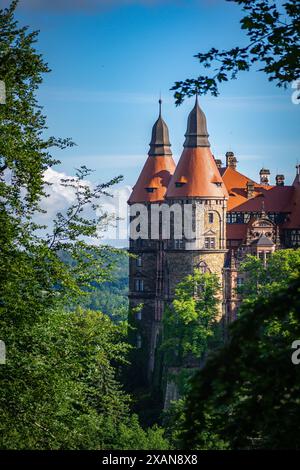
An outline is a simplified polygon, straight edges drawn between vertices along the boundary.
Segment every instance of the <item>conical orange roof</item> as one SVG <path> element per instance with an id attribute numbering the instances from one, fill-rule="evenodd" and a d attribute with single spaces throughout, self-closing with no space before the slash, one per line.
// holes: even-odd
<path id="1" fill-rule="evenodd" d="M 205 116 L 198 103 L 198 99 L 196 97 L 196 103 L 188 118 L 187 131 L 185 135 L 186 139 L 184 145 L 184 149 L 173 176 L 170 182 L 166 196 L 168 198 L 180 198 L 178 199 L 193 197 L 221 198 L 225 197 L 228 198 L 228 193 L 212 154 L 210 150 L 210 144 L 208 140 L 208 135 Z"/>
<path id="2" fill-rule="evenodd" d="M 129 204 L 151 202 L 163 202 L 171 177 L 175 170 L 175 164 L 170 147 L 168 127 L 161 116 L 161 99 L 159 117 L 155 123 L 152 130 L 152 136 L 148 156 L 137 182 L 128 201 Z"/>

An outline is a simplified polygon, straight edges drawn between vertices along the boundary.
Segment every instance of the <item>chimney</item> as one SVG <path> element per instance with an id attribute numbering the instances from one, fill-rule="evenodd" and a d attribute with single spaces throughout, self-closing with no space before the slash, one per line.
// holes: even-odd
<path id="1" fill-rule="evenodd" d="M 277 174 L 279 175 L 276 175 L 276 186 L 284 186 L 285 176 L 281 174 Z"/>
<path id="2" fill-rule="evenodd" d="M 218 169 L 222 168 L 222 160 L 218 159 L 215 159 L 215 162 Z"/>
<path id="3" fill-rule="evenodd" d="M 237 166 L 237 161 L 236 157 L 235 157 L 233 152 L 229 151 L 227 152 L 226 153 L 226 167 L 229 167 L 235 170 Z"/>
<path id="4" fill-rule="evenodd" d="M 254 182 L 250 181 L 247 181 L 246 187 L 247 195 L 247 199 L 249 199 L 253 197 L 254 195 Z"/>
<path id="5" fill-rule="evenodd" d="M 268 169 L 262 168 L 260 171 L 260 183 L 263 185 L 269 185 L 270 175 L 270 170 Z"/>

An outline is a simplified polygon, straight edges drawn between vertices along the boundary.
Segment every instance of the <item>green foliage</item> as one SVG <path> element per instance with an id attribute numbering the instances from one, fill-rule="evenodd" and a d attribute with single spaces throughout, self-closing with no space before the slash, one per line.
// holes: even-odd
<path id="1" fill-rule="evenodd" d="M 166 309 L 163 322 L 163 337 L 161 349 L 164 353 L 164 361 L 166 365 L 173 366 L 181 366 L 191 355 L 195 358 L 200 359 L 207 350 L 209 341 L 213 336 L 216 330 L 216 319 L 218 312 L 218 305 L 219 301 L 218 296 L 220 289 L 218 278 L 215 274 L 203 273 L 196 269 L 193 275 L 188 276 L 176 286 L 175 297 L 171 307 Z"/>
<path id="2" fill-rule="evenodd" d="M 184 424 L 185 414 L 184 415 L 185 405 L 185 399 L 181 398 L 180 399 L 172 402 L 167 410 L 163 413 L 163 425 L 165 429 L 165 435 L 169 442 L 170 448 L 175 449 L 180 449 L 181 443 L 181 430 Z"/>
<path id="3" fill-rule="evenodd" d="M 126 251 L 119 250 L 121 251 L 114 254 L 115 258 L 114 266 L 111 272 L 111 279 L 94 285 L 88 291 L 82 302 L 87 308 L 100 311 L 110 316 L 115 321 L 123 321 L 127 320 L 129 307 L 128 302 L 128 256 Z"/>
<path id="4" fill-rule="evenodd" d="M 11 335 L 5 337 L 8 351 L 7 364 L 1 368 L 0 420 L 2 429 L 0 445 L 2 449 L 82 449 L 139 448 L 140 443 L 146 449 L 147 445 L 168 446 L 162 435 L 162 430 L 151 429 L 145 432 L 140 428 L 137 417 L 129 415 L 129 398 L 121 389 L 116 379 L 117 366 L 124 363 L 129 347 L 125 341 L 126 333 L 123 324 L 115 325 L 107 316 L 100 313 L 78 309 L 72 313 L 61 310 L 50 311 L 48 316 L 30 326 L 25 324 L 21 335 L 13 326 L 5 331 Z"/>
<path id="5" fill-rule="evenodd" d="M 219 95 L 218 85 L 231 79 L 235 79 L 240 71 L 248 71 L 256 64 L 262 66 L 259 70 L 264 72 L 268 77 L 269 81 L 275 81 L 276 86 L 286 86 L 300 77 L 300 61 L 299 44 L 300 22 L 300 5 L 298 0 L 286 0 L 283 4 L 279 4 L 273 0 L 227 0 L 242 6 L 242 11 L 246 14 L 240 21 L 241 29 L 245 30 L 249 39 L 249 43 L 242 47 L 237 46 L 223 51 L 213 47 L 208 52 L 200 53 L 195 56 L 205 68 L 215 67 L 212 76 L 201 75 L 195 79 L 187 79 L 183 81 L 176 82 L 172 89 L 175 93 L 176 104 L 181 104 L 186 96 L 191 96 L 197 92 L 204 94 L 209 92 L 214 96 Z"/>
<path id="6" fill-rule="evenodd" d="M 215 356 L 210 357 L 206 365 L 192 380 L 192 388 L 187 400 L 183 430 L 183 447 L 192 449 L 230 448 L 235 449 L 264 448 L 274 449 L 287 448 L 299 449 L 299 440 L 298 433 L 300 421 L 300 368 L 294 365 L 291 360 L 293 341 L 300 338 L 300 271 L 298 262 L 300 250 L 281 252 L 273 258 L 273 264 L 268 268 L 273 276 L 255 297 L 253 289 L 241 306 L 239 319 L 232 324 L 230 330 L 230 341 Z M 283 269 L 283 273 L 275 269 L 277 261 Z M 254 259 L 249 262 L 254 269 Z"/>
<path id="7" fill-rule="evenodd" d="M 288 282 L 296 277 L 300 267 L 300 250 L 287 249 L 277 251 L 269 258 L 265 267 L 261 260 L 253 256 L 248 256 L 245 262 L 242 264 L 241 269 L 246 273 L 244 285 L 238 289 L 245 303 L 250 299 L 255 298 L 257 294 L 270 295 Z"/>
<path id="8" fill-rule="evenodd" d="M 65 148 L 73 143 L 67 139 L 45 138 L 46 121 L 36 100 L 36 92 L 48 67 L 34 48 L 38 33 L 30 33 L 27 27 L 19 27 L 14 15 L 17 2 L 13 1 L 8 9 L 0 10 L 0 79 L 6 81 L 7 103 L 0 107 L 0 338 L 6 342 L 7 363 L 0 366 L 0 448 L 5 449 L 92 449 L 167 448 L 162 429 L 155 428 L 144 430 L 140 427 L 136 416 L 130 414 L 130 399 L 122 390 L 118 381 L 120 365 L 125 364 L 129 346 L 124 341 L 125 323 L 113 324 L 107 315 L 77 308 L 89 289 L 106 281 L 112 281 L 112 269 L 118 262 L 119 251 L 99 244 L 101 229 L 111 221 L 109 214 L 100 213 L 102 195 L 107 195 L 110 187 L 122 179 L 118 177 L 93 187 L 85 182 L 90 172 L 85 166 L 77 170 L 75 177 L 62 180 L 61 184 L 74 193 L 75 201 L 66 212 L 57 214 L 51 232 L 44 226 L 44 237 L 33 219 L 39 211 L 40 197 L 45 196 L 47 187 L 43 179 L 44 171 L 56 162 L 49 153 L 52 147 Z M 90 209 L 101 215 L 90 218 Z"/>

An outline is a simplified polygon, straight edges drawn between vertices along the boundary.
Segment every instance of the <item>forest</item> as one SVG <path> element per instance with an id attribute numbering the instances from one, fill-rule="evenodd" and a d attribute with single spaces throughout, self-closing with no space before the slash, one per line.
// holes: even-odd
<path id="1" fill-rule="evenodd" d="M 278 250 L 265 266 L 258 258 L 249 257 L 242 268 L 249 275 L 242 288 L 243 299 L 238 318 L 229 328 L 229 340 L 224 341 L 221 325 L 217 322 L 218 281 L 214 275 L 196 271 L 178 284 L 173 304 L 164 311 L 163 335 L 160 350 L 169 366 L 180 367 L 190 353 L 203 364 L 193 375 L 183 368 L 178 380 L 182 396 L 165 410 L 153 405 L 152 398 L 128 385 L 131 356 L 137 353 L 129 339 L 132 326 L 128 324 L 128 251 L 100 244 L 101 230 L 112 214 L 90 217 L 89 209 L 101 208 L 102 201 L 123 178 L 118 174 L 110 181 L 103 181 L 92 187 L 84 183 L 91 171 L 83 161 L 73 178 L 62 179 L 61 185 L 74 192 L 75 200 L 66 211 L 57 213 L 50 228 L 37 224 L 37 216 L 41 211 L 41 200 L 48 194 L 43 172 L 59 163 L 52 154 L 76 145 L 70 138 L 48 136 L 47 119 L 37 99 L 37 92 L 45 74 L 50 73 L 46 60 L 36 49 L 39 34 L 16 20 L 17 1 L 12 1 L 11 6 L 0 11 L 0 79 L 6 83 L 6 102 L 0 106 L 0 338 L 6 345 L 6 364 L 0 364 L 0 449 L 5 450 L 156 450 L 193 449 L 197 450 L 236 449 L 300 449 L 299 433 L 300 415 L 300 369 L 292 361 L 292 343 L 300 338 L 300 249 Z"/>

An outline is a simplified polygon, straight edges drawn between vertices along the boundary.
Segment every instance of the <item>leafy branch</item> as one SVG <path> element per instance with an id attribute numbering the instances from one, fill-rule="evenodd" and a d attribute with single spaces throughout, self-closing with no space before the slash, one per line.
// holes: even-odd
<path id="1" fill-rule="evenodd" d="M 268 76 L 268 81 L 274 81 L 278 87 L 285 87 L 300 76 L 300 59 L 299 44 L 300 22 L 300 3 L 296 0 L 288 0 L 282 6 L 284 12 L 279 12 L 279 8 L 273 0 L 226 0 L 242 5 L 242 9 L 246 14 L 240 21 L 241 27 L 247 34 L 250 40 L 249 44 L 244 47 L 237 46 L 227 50 L 220 50 L 214 47 L 207 52 L 194 55 L 206 69 L 213 67 L 213 76 L 201 75 L 194 79 L 187 79 L 183 81 L 177 81 L 172 88 L 177 105 L 181 104 L 185 97 L 189 97 L 197 93 L 202 94 L 210 93 L 214 96 L 218 96 L 220 84 L 232 79 L 236 79 L 239 72 L 248 71 L 257 62 L 262 63 L 262 67 L 258 69 Z"/>

